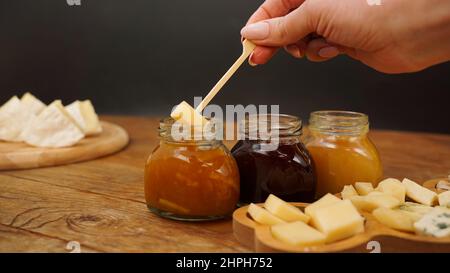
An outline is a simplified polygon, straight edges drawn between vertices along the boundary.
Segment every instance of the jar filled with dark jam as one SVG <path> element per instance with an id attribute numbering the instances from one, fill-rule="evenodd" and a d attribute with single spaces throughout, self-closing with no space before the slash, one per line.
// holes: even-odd
<path id="1" fill-rule="evenodd" d="M 314 200 L 316 187 L 316 175 L 313 161 L 308 151 L 300 140 L 302 132 L 302 121 L 297 117 L 289 115 L 260 114 L 246 117 L 245 121 L 240 123 L 239 131 L 241 138 L 231 151 L 238 165 L 240 176 L 240 205 L 264 202 L 269 194 L 273 194 L 286 201 L 294 202 L 310 202 Z"/>

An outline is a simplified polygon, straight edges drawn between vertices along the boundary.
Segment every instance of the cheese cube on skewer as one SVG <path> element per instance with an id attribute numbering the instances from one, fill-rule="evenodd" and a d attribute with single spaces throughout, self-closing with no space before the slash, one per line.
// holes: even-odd
<path id="1" fill-rule="evenodd" d="M 187 103 L 187 102 L 184 101 L 175 107 L 171 114 L 171 116 L 174 120 L 182 122 L 190 126 L 202 126 L 208 122 L 208 120 L 203 116 Z"/>
<path id="2" fill-rule="evenodd" d="M 306 215 L 298 208 L 284 201 L 272 194 L 270 194 L 265 203 L 264 206 L 269 212 L 281 219 L 288 222 L 300 221 L 308 223 L 310 219 L 310 217 Z"/>
<path id="3" fill-rule="evenodd" d="M 437 200 L 437 194 L 434 192 L 424 187 L 413 181 L 406 178 L 402 180 L 402 184 L 406 187 L 406 195 L 411 199 L 419 203 L 430 206 L 434 205 L 434 204 Z"/>
<path id="4" fill-rule="evenodd" d="M 84 101 L 76 101 L 69 105 L 65 107 L 67 111 L 71 116 L 78 124 L 87 136 L 94 135 L 98 134 L 102 132 L 102 128 L 97 115 L 93 106 L 90 100 L 86 100 Z"/>
<path id="5" fill-rule="evenodd" d="M 271 225 L 284 223 L 286 222 L 282 220 L 269 212 L 263 208 L 259 207 L 259 206 L 252 203 L 252 204 L 249 205 L 248 210 L 249 215 L 254 219 L 257 223 L 265 225 Z"/>
<path id="6" fill-rule="evenodd" d="M 287 244 L 298 246 L 305 246 L 320 245 L 325 243 L 325 235 L 320 232 L 312 227 L 301 221 L 298 221 L 290 223 L 273 225 L 271 228 L 271 232 L 273 237 Z"/>

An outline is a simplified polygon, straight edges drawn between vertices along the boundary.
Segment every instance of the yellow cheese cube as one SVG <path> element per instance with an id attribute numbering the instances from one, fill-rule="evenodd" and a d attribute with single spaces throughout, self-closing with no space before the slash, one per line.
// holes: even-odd
<path id="1" fill-rule="evenodd" d="M 339 198 L 329 193 L 328 193 L 321 198 L 315 202 L 309 205 L 305 208 L 305 214 L 309 216 L 311 216 L 314 212 L 316 210 L 322 207 L 326 207 L 333 204 L 338 202 L 342 200 Z"/>
<path id="2" fill-rule="evenodd" d="M 184 101 L 175 107 L 171 114 L 171 116 L 174 120 L 179 121 L 190 126 L 202 126 L 207 123 L 207 119 L 203 116 L 187 103 L 187 102 Z"/>
<path id="3" fill-rule="evenodd" d="M 355 185 L 356 191 L 361 195 L 366 195 L 371 192 L 374 191 L 374 187 L 373 187 L 372 183 L 366 182 L 356 182 Z"/>
<path id="4" fill-rule="evenodd" d="M 436 204 L 437 198 L 437 194 L 434 192 L 424 187 L 413 181 L 406 178 L 402 180 L 402 184 L 406 187 L 406 195 L 411 199 L 419 203 L 430 206 L 434 205 L 435 202 Z"/>
<path id="5" fill-rule="evenodd" d="M 353 185 L 345 185 L 342 191 L 341 190 L 341 195 L 342 199 L 348 199 L 352 196 L 357 196 L 358 194 Z"/>
<path id="6" fill-rule="evenodd" d="M 398 199 L 401 203 L 405 203 L 406 190 L 405 186 L 402 184 L 400 180 L 393 178 L 387 178 L 379 183 L 377 187 L 377 190 L 384 193 L 389 194 L 393 196 Z"/>
<path id="7" fill-rule="evenodd" d="M 353 203 L 358 210 L 363 211 L 371 212 L 375 209 L 380 207 L 389 208 L 393 208 L 401 205 L 400 201 L 394 197 L 390 195 L 383 193 L 374 191 L 365 196 L 354 196 L 350 197 L 351 202 Z"/>
<path id="8" fill-rule="evenodd" d="M 305 246 L 320 245 L 325 243 L 325 235 L 303 222 L 301 221 L 297 221 L 290 223 L 282 224 L 278 224 L 271 227 L 271 232 L 274 238 L 283 242 L 287 244 L 298 246 Z"/>
<path id="9" fill-rule="evenodd" d="M 281 219 L 288 222 L 300 221 L 308 223 L 310 219 L 310 217 L 306 215 L 298 208 L 286 202 L 272 194 L 270 194 L 265 203 L 264 206 L 269 212 Z"/>
<path id="10" fill-rule="evenodd" d="M 315 228 L 325 234 L 327 243 L 328 243 L 347 238 L 364 231 L 364 219 L 358 212 L 350 200 L 342 200 L 330 206 L 319 208 L 315 210 L 311 217 L 312 222 Z"/>
<path id="11" fill-rule="evenodd" d="M 450 191 L 447 191 L 440 193 L 438 196 L 439 205 L 442 206 L 450 207 Z"/>
<path id="12" fill-rule="evenodd" d="M 414 224 L 415 218 L 401 210 L 396 210 L 385 208 L 380 207 L 380 208 L 375 209 L 372 213 L 376 220 L 385 225 L 391 228 L 403 231 L 407 231 L 412 232 L 414 231 Z"/>
<path id="13" fill-rule="evenodd" d="M 272 214 L 263 208 L 259 207 L 259 206 L 252 203 L 252 204 L 249 205 L 248 210 L 249 215 L 253 218 L 253 220 L 260 224 L 267 225 L 271 225 L 284 223 L 286 222 L 277 217 Z"/>

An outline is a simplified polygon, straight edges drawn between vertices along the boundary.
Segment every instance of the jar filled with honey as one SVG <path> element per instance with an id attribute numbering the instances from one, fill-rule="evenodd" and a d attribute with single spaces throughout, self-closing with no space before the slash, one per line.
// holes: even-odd
<path id="1" fill-rule="evenodd" d="M 380 158 L 376 148 L 368 136 L 369 128 L 369 121 L 368 116 L 362 113 L 343 111 L 317 111 L 310 114 L 309 134 L 305 139 L 306 146 L 310 152 L 316 165 L 317 175 L 318 179 L 317 184 L 317 196 L 318 198 L 327 193 L 336 193 L 341 191 L 344 185 L 352 184 L 356 182 L 370 182 L 376 186 L 383 174 Z"/>
<path id="2" fill-rule="evenodd" d="M 154 150 L 148 159 L 145 168 L 145 197 L 148 208 L 153 212 L 161 216 L 177 220 L 196 221 L 219 219 L 230 215 L 235 210 L 239 195 L 239 175 L 236 163 L 228 150 L 220 140 L 213 139 L 209 140 L 205 139 L 177 140 L 172 136 L 172 127 L 175 123 L 171 117 L 161 120 L 159 128 L 160 143 Z"/>
<path id="3" fill-rule="evenodd" d="M 267 115 L 259 114 L 247 118 L 240 128 L 240 132 L 245 136 L 232 149 L 232 153 L 236 160 L 239 168 L 241 193 L 240 200 L 240 205 L 251 203 L 264 202 L 269 194 L 273 194 L 286 201 L 309 202 L 314 201 L 316 186 L 316 176 L 314 164 L 309 153 L 300 139 L 302 132 L 302 122 L 298 117 L 287 115 L 277 115 L 273 114 Z M 270 126 L 271 130 L 269 137 L 263 136 L 262 131 L 266 131 Z M 267 126 L 262 125 L 266 121 L 272 124 Z M 259 122 L 252 125 L 252 121 L 256 120 Z M 274 126 L 273 122 L 274 119 L 278 120 Z M 276 131 L 276 137 L 272 132 Z"/>

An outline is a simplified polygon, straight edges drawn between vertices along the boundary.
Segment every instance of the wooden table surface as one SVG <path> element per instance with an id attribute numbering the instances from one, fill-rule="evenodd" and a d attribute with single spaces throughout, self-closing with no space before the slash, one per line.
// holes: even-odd
<path id="1" fill-rule="evenodd" d="M 131 141 L 126 149 L 114 155 L 88 162 L 55 167 L 28 170 L 0 172 L 0 252 L 69 252 L 67 243 L 79 244 L 83 252 L 249 252 L 233 238 L 231 220 L 203 223 L 189 223 L 173 221 L 160 218 L 149 212 L 145 204 L 143 186 L 143 172 L 146 159 L 157 143 L 157 134 L 158 118 L 104 116 L 103 120 L 110 121 L 120 125 L 128 131 Z M 406 176 L 419 182 L 438 177 L 447 177 L 450 172 L 450 135 L 446 135 L 374 130 L 370 135 L 380 151 L 385 170 L 385 176 L 402 178 Z"/>

